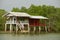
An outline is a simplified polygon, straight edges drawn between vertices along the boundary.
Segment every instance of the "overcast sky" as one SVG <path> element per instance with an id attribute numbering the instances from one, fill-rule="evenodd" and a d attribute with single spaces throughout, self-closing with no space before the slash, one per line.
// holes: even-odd
<path id="1" fill-rule="evenodd" d="M 8 11 L 11 11 L 12 8 L 15 7 L 21 8 L 23 6 L 28 7 L 26 8 L 30 7 L 31 4 L 38 5 L 49 5 L 57 7 L 60 7 L 60 0 L 0 0 L 0 9 L 4 9 Z"/>

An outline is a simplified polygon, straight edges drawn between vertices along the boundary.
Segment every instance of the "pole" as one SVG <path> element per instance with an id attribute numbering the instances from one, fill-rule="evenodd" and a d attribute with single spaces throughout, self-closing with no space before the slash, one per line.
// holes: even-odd
<path id="1" fill-rule="evenodd" d="M 7 30 L 7 24 L 5 24 L 5 33 Z"/>

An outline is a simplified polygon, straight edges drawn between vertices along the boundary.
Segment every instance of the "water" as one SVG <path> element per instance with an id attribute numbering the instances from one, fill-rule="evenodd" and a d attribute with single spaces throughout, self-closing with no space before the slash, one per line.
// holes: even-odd
<path id="1" fill-rule="evenodd" d="M 49 34 L 43 34 L 35 35 L 37 34 L 32 35 L 24 34 L 0 34 L 0 40 L 60 40 L 60 34 L 51 33 Z"/>

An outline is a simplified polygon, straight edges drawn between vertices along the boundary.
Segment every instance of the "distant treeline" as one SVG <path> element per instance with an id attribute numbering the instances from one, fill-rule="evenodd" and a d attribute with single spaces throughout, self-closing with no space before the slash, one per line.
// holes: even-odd
<path id="1" fill-rule="evenodd" d="M 44 5 L 40 6 L 41 5 L 37 6 L 32 4 L 29 8 L 24 7 L 18 8 L 14 8 L 10 11 L 15 12 L 25 12 L 31 15 L 44 16 L 49 18 L 49 24 L 50 22 L 49 28 L 50 26 L 52 30 L 56 32 L 59 32 L 60 30 L 60 8 L 56 8 L 53 6 L 48 6 Z M 4 17 L 1 16 L 7 12 L 8 11 L 3 10 L 5 9 L 0 9 L 0 30 L 4 30 L 4 25 L 6 18 Z"/>

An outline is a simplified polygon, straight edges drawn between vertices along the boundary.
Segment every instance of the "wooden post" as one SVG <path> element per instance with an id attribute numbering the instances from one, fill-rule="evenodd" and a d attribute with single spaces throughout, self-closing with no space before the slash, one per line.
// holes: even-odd
<path id="1" fill-rule="evenodd" d="M 46 20 L 45 21 L 45 31 L 47 32 Z"/>
<path id="2" fill-rule="evenodd" d="M 36 31 L 36 27 L 34 25 L 34 33 Z"/>
<path id="3" fill-rule="evenodd" d="M 47 27 L 45 25 L 45 30 L 47 33 Z"/>
<path id="4" fill-rule="evenodd" d="M 7 24 L 5 24 L 5 33 L 7 30 Z"/>
<path id="5" fill-rule="evenodd" d="M 28 23 L 28 32 L 30 32 L 30 28 Z"/>
<path id="6" fill-rule="evenodd" d="M 16 25 L 16 34 L 18 30 L 17 24 Z"/>
<path id="7" fill-rule="evenodd" d="M 51 31 L 50 26 L 50 19 L 49 21 L 48 32 L 50 32 Z"/>
<path id="8" fill-rule="evenodd" d="M 10 24 L 10 34 L 12 30 L 12 24 Z"/>
<path id="9" fill-rule="evenodd" d="M 39 25 L 39 32 L 41 32 L 41 27 Z"/>

